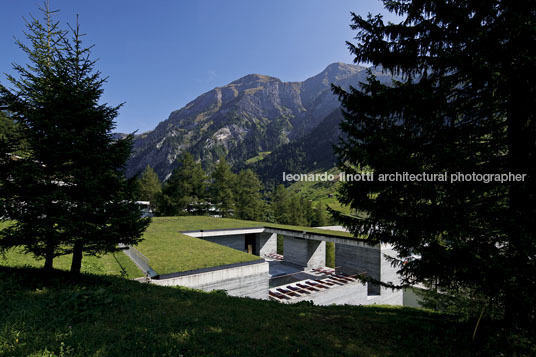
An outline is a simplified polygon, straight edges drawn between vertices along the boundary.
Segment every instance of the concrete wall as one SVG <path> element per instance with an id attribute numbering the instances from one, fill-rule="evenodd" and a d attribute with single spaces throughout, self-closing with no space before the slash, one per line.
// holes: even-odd
<path id="1" fill-rule="evenodd" d="M 417 287 L 410 287 L 412 288 L 408 288 L 404 289 L 403 294 L 403 306 L 412 307 L 422 307 L 420 303 L 421 303 L 422 299 L 419 295 L 417 295 L 416 291 L 422 291 L 422 289 Z"/>
<path id="2" fill-rule="evenodd" d="M 296 265 L 310 268 L 323 267 L 325 266 L 325 241 L 318 241 L 308 240 L 287 236 L 283 236 L 284 240 L 284 261 Z"/>
<path id="3" fill-rule="evenodd" d="M 380 280 L 381 274 L 381 254 L 379 245 L 375 246 L 360 247 L 347 245 L 339 243 L 335 245 L 335 256 L 336 266 L 341 268 L 339 270 L 347 274 L 366 273 L 366 275 L 377 280 Z M 380 290 L 379 286 L 372 284 L 368 284 L 368 291 L 369 295 L 380 295 Z"/>
<path id="4" fill-rule="evenodd" d="M 265 256 L 272 253 L 277 253 L 277 235 L 272 233 L 256 233 L 255 249 L 254 254 L 260 256 Z M 223 235 L 219 236 L 203 237 L 202 239 L 225 246 L 242 251 L 246 251 L 245 246 L 245 234 L 237 234 L 233 235 Z"/>
<path id="5" fill-rule="evenodd" d="M 151 277 L 158 276 L 157 272 L 149 265 L 149 260 L 134 247 L 129 247 L 122 252 L 127 255 L 144 274 L 148 274 Z"/>
<path id="6" fill-rule="evenodd" d="M 269 270 L 269 264 L 265 262 L 228 268 L 224 268 L 210 271 L 203 271 L 199 272 L 193 271 L 192 273 L 170 278 L 157 280 L 152 280 L 151 283 L 164 286 L 182 286 L 206 291 L 219 290 L 226 290 L 229 295 L 236 296 L 242 296 L 263 299 L 268 299 L 269 279 L 270 279 Z"/>
<path id="7" fill-rule="evenodd" d="M 277 253 L 277 235 L 272 233 L 256 233 L 256 249 L 255 254 L 259 256 L 265 256 L 269 254 L 273 254 Z"/>
<path id="8" fill-rule="evenodd" d="M 238 234 L 236 235 L 224 235 L 220 236 L 206 237 L 202 238 L 202 239 L 225 246 L 242 251 L 245 251 L 245 234 Z"/>
<path id="9" fill-rule="evenodd" d="M 385 257 L 385 255 L 396 258 L 398 253 L 389 247 L 382 246 L 380 250 L 381 254 L 381 281 L 385 283 L 392 283 L 396 285 L 400 285 L 400 280 L 396 272 L 398 268 L 392 266 L 390 261 Z M 403 289 L 394 290 L 382 287 L 381 290 L 382 304 L 403 305 Z"/>

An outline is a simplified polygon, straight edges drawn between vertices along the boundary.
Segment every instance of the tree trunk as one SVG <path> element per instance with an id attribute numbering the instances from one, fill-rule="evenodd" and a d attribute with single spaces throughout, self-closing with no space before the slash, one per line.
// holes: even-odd
<path id="1" fill-rule="evenodd" d="M 71 273 L 75 274 L 79 274 L 81 270 L 81 266 L 83 249 L 83 244 L 80 242 L 76 242 L 74 245 L 73 251 L 73 255 L 71 269 Z"/>
<path id="2" fill-rule="evenodd" d="M 531 247 L 530 227 L 532 223 L 532 217 L 530 210 L 534 204 L 530 190 L 530 182 L 509 182 L 509 195 L 510 225 L 508 230 L 509 236 L 509 256 L 511 261 L 510 274 L 516 277 L 516 283 L 507 287 L 505 302 L 505 319 L 508 325 L 515 326 L 527 327 L 534 317 L 527 307 L 527 301 L 531 301 L 530 285 L 533 278 L 530 269 L 531 263 L 529 258 L 532 254 Z M 509 154 L 508 167 L 511 172 L 530 174 L 535 171 L 531 166 L 531 159 L 530 154 L 534 152 L 534 137 L 530 136 L 530 115 L 527 109 L 531 106 L 528 96 L 530 86 L 522 77 L 512 81 L 511 89 L 510 106 L 508 114 L 508 144 Z M 520 287 L 527 287 L 526 293 Z"/>
<path id="3" fill-rule="evenodd" d="M 49 272 L 53 270 L 53 266 L 54 252 L 53 248 L 49 245 L 47 248 L 45 256 L 45 261 L 44 270 L 48 272 Z"/>

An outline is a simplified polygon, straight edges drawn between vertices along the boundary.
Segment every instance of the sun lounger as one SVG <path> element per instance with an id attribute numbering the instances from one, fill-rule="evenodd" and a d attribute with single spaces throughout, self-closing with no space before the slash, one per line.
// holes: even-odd
<path id="1" fill-rule="evenodd" d="M 286 286 L 287 289 L 294 291 L 298 293 L 305 294 L 310 294 L 310 292 L 304 289 L 299 288 L 292 286 Z"/>
<path id="2" fill-rule="evenodd" d="M 321 280 L 320 279 L 316 279 L 315 282 L 326 285 L 331 286 L 335 285 L 335 284 L 330 282 L 325 279 Z"/>
<path id="3" fill-rule="evenodd" d="M 276 298 L 280 300 L 289 300 L 290 298 L 282 294 L 276 292 L 270 291 L 269 292 L 269 296 L 272 297 Z"/>
<path id="4" fill-rule="evenodd" d="M 310 285 L 316 288 L 328 289 L 328 287 L 311 281 L 306 281 L 306 284 Z"/>
<path id="5" fill-rule="evenodd" d="M 310 286 L 308 286 L 301 284 L 295 284 L 299 287 L 312 291 L 319 291 L 319 290 Z"/>
<path id="6" fill-rule="evenodd" d="M 296 293 L 289 290 L 283 289 L 281 288 L 277 288 L 276 290 L 284 294 L 294 297 L 296 297 L 300 296 L 300 295 Z"/>

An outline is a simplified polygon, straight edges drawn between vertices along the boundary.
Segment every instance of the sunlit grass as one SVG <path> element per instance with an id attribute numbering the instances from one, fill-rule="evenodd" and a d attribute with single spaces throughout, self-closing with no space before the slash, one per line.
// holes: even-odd
<path id="1" fill-rule="evenodd" d="M 205 293 L 182 288 L 161 287 L 112 277 L 82 276 L 76 279 L 60 272 L 51 277 L 44 276 L 42 270 L 0 268 L 0 355 L 13 356 L 217 356 L 417 356 L 470 355 L 478 345 L 470 342 L 471 326 L 457 322 L 453 317 L 415 309 L 372 306 L 366 307 L 335 306 L 321 307 L 304 304 L 290 305 L 252 299 L 228 297 L 220 293 Z"/>

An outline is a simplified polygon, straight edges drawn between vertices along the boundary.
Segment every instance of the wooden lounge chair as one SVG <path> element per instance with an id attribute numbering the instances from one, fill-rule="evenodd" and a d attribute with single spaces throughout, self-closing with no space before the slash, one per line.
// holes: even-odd
<path id="1" fill-rule="evenodd" d="M 290 300 L 290 298 L 282 294 L 276 292 L 270 291 L 269 292 L 269 296 L 272 297 L 276 298 L 280 300 Z"/>
<path id="2" fill-rule="evenodd" d="M 317 288 L 328 289 L 328 287 L 311 281 L 306 281 L 306 284 L 310 285 Z"/>
<path id="3" fill-rule="evenodd" d="M 306 289 L 310 291 L 319 291 L 319 290 L 310 286 L 308 286 L 301 284 L 295 284 L 299 287 Z"/>
<path id="4" fill-rule="evenodd" d="M 321 280 L 319 279 L 315 279 L 315 283 L 316 281 L 317 283 L 326 285 L 331 286 L 335 285 L 335 284 L 330 282 L 325 279 Z"/>
<path id="5" fill-rule="evenodd" d="M 294 297 L 299 297 L 300 295 L 296 293 L 289 290 L 284 289 L 280 288 L 277 288 L 276 290 L 284 294 Z"/>
<path id="6" fill-rule="evenodd" d="M 304 289 L 299 288 L 292 286 L 286 286 L 286 288 L 295 292 L 302 294 L 310 294 L 310 292 Z"/>

